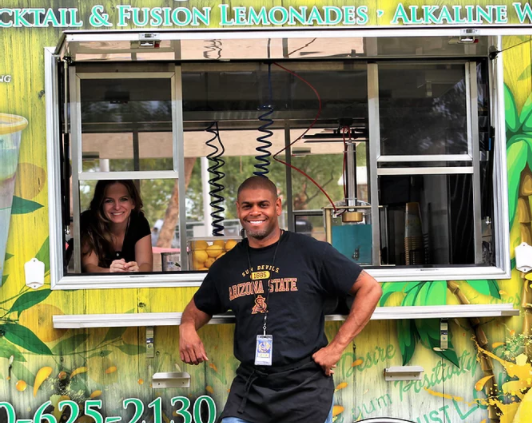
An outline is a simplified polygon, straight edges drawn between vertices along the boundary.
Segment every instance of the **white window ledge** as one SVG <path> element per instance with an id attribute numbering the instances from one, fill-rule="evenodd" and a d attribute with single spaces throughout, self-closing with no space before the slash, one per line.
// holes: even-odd
<path id="1" fill-rule="evenodd" d="M 514 309 L 512 303 L 505 304 L 469 305 L 412 306 L 386 307 L 377 307 L 370 320 L 382 320 L 448 318 L 493 317 L 519 316 L 519 309 Z M 182 312 L 173 313 L 145 313 L 123 314 L 96 314 L 74 315 L 59 315 L 53 316 L 53 326 L 57 329 L 68 329 L 114 327 L 168 326 L 180 325 Z M 229 313 L 222 315 L 215 315 L 208 324 L 223 324 L 234 323 L 234 315 Z M 341 315 L 327 315 L 325 321 L 342 321 L 347 316 Z"/>

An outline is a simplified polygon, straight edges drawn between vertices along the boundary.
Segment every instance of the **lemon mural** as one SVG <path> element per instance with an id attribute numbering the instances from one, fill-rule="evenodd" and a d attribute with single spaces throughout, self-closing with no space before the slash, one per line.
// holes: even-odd
<path id="1" fill-rule="evenodd" d="M 103 400 L 102 413 L 107 416 L 122 415 L 124 398 L 139 398 L 146 406 L 160 396 L 164 402 L 163 419 L 177 415 L 178 405 L 170 408 L 170 399 L 181 394 L 192 401 L 204 394 L 212 396 L 220 410 L 224 402 L 237 365 L 232 355 L 232 328 L 228 324 L 203 328 L 210 362 L 202 366 L 186 366 L 179 360 L 177 328 L 156 328 L 156 352 L 153 358 L 146 358 L 146 330 L 135 328 L 117 328 L 74 330 L 55 330 L 51 324 L 54 315 L 73 314 L 180 311 L 194 292 L 190 289 L 61 291 L 51 292 L 49 280 L 49 258 L 46 156 L 44 134 L 45 123 L 43 94 L 42 48 L 56 44 L 61 31 L 56 28 L 12 29 L 0 31 L 0 73 L 9 72 L 19 79 L 16 84 L 0 84 L 0 211 L 0 265 L 2 276 L 0 296 L 0 398 L 13 404 L 19 418 L 32 418 L 39 405 L 50 401 L 49 412 L 57 421 L 69 419 L 72 408 L 59 408 L 60 401 L 72 401 L 81 405 L 90 400 Z M 527 38 L 507 37 L 504 45 L 522 45 L 505 53 L 505 104 L 506 108 L 510 252 L 512 260 L 512 277 L 508 280 L 443 281 L 383 283 L 382 307 L 417 305 L 475 304 L 513 302 L 522 312 L 521 317 L 508 319 L 451 319 L 449 349 L 439 352 L 439 320 L 372 322 L 340 360 L 335 377 L 334 422 L 345 423 L 391 413 L 401 403 L 411 412 L 406 416 L 420 423 L 431 421 L 457 421 L 519 423 L 528 422 L 532 413 L 532 337 L 532 282 L 515 269 L 513 249 L 523 241 L 532 242 L 532 99 L 530 49 Z M 194 244 L 193 267 L 199 270 L 208 269 L 220 257 L 236 245 L 235 240 L 211 241 Z M 414 363 L 423 363 L 428 377 L 416 384 L 397 383 L 378 385 L 385 367 Z M 158 371 L 188 371 L 191 376 L 191 387 L 186 390 L 174 388 L 158 392 L 151 385 L 151 376 Z M 46 264 L 46 282 L 43 288 L 34 291 L 25 285 L 22 265 L 33 256 Z M 49 1 L 49 7 L 69 7 L 74 3 L 81 8 L 79 18 L 87 22 L 91 2 L 65 2 Z M 416 404 L 432 401 L 435 414 L 416 414 Z M 335 336 L 339 323 L 330 322 L 325 326 L 328 337 Z M 150 7 L 174 5 L 169 2 L 147 0 L 140 3 Z M 93 423 L 93 418 L 79 415 L 75 423 Z M 12 0 L 10 7 L 27 7 L 29 2 Z M 15 46 L 27 46 L 31 53 L 14 52 Z M 121 2 L 107 1 L 99 2 L 111 9 Z M 395 9 L 396 2 L 386 1 L 383 10 Z M 146 409 L 142 418 L 153 418 L 152 409 Z M 171 304 L 162 306 L 162 297 Z"/>

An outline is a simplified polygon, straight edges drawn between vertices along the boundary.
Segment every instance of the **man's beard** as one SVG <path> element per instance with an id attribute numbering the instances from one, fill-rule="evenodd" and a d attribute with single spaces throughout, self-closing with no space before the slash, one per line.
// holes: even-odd
<path id="1" fill-rule="evenodd" d="M 254 238 L 258 240 L 261 240 L 267 237 L 271 232 L 271 230 L 269 231 L 265 229 L 266 230 L 252 232 L 246 230 L 246 233 L 248 237 L 250 237 Z"/>
<path id="2" fill-rule="evenodd" d="M 267 226 L 267 227 L 261 230 L 255 230 L 251 229 L 246 231 L 247 236 L 258 240 L 262 240 L 268 236 L 273 232 L 274 228 L 269 226 Z"/>

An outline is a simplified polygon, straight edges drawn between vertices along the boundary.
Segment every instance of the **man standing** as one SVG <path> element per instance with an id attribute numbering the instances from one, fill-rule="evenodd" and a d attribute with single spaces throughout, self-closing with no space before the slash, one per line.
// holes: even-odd
<path id="1" fill-rule="evenodd" d="M 214 315 L 231 309 L 235 313 L 234 355 L 242 363 L 237 370 L 221 419 L 223 423 L 313 423 L 332 422 L 332 407 L 334 384 L 331 376 L 344 350 L 368 322 L 382 293 L 379 284 L 355 263 L 342 255 L 327 243 L 302 235 L 284 231 L 279 226 L 278 217 L 281 213 L 281 204 L 275 185 L 265 177 L 253 176 L 242 183 L 238 191 L 237 206 L 238 216 L 248 237 L 212 265 L 206 278 L 183 313 L 180 328 L 180 355 L 183 362 L 197 364 L 208 360 L 203 344 L 197 332 Z M 344 297 L 349 294 L 355 297 L 350 313 L 329 345 L 324 332 L 324 301 L 329 296 Z"/>

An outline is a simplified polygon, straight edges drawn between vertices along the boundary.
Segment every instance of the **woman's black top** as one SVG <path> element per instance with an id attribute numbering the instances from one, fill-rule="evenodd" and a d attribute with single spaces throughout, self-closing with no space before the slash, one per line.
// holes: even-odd
<path id="1" fill-rule="evenodd" d="M 102 267 L 109 268 L 113 260 L 123 259 L 127 262 L 136 261 L 135 256 L 135 246 L 138 241 L 146 236 L 151 234 L 151 230 L 147 220 L 142 212 L 137 212 L 133 210 L 131 213 L 128 227 L 124 239 L 121 251 L 114 251 L 110 250 L 105 252 L 105 257 L 99 257 L 99 266 Z M 81 214 L 80 223 L 82 234 L 85 227 L 88 227 L 90 220 L 95 218 L 90 211 L 86 211 Z"/>

